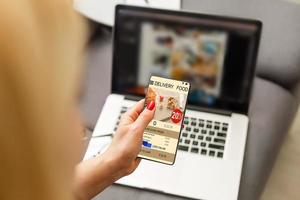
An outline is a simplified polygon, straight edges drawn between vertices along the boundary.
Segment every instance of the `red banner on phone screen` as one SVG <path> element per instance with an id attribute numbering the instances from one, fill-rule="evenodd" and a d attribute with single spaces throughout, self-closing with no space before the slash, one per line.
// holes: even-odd
<path id="1" fill-rule="evenodd" d="M 183 114 L 181 110 L 177 108 L 173 110 L 171 117 L 172 122 L 177 124 L 178 123 L 182 120 Z"/>

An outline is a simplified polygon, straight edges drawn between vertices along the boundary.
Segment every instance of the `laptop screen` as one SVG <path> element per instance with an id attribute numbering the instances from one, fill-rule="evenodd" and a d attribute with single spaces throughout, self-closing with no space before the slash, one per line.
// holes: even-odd
<path id="1" fill-rule="evenodd" d="M 116 10 L 114 41 L 112 92 L 117 93 L 144 97 L 148 82 L 151 75 L 186 81 L 191 84 L 188 105 L 195 108 L 208 108 L 243 113 L 247 113 L 253 78 L 261 28 L 261 23 L 257 21 L 213 16 L 183 12 L 134 7 L 119 5 Z"/>

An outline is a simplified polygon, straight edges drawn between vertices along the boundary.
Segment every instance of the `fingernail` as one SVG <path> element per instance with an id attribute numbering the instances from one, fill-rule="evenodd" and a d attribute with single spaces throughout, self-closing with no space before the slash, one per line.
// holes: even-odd
<path id="1" fill-rule="evenodd" d="M 147 109 L 151 111 L 152 110 L 153 110 L 155 106 L 155 102 L 153 101 L 152 101 L 147 105 Z"/>

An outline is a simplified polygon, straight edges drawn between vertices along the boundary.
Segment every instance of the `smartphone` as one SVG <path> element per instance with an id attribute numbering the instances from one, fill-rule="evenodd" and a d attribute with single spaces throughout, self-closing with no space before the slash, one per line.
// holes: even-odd
<path id="1" fill-rule="evenodd" d="M 184 118 L 187 100 L 190 88 L 190 84 L 187 82 L 164 78 L 155 76 L 151 76 L 150 78 L 145 100 L 145 107 L 152 101 L 154 101 L 156 109 L 153 119 L 146 128 L 143 137 L 142 147 L 138 157 L 166 164 L 173 165 L 175 161 L 183 120 Z"/>

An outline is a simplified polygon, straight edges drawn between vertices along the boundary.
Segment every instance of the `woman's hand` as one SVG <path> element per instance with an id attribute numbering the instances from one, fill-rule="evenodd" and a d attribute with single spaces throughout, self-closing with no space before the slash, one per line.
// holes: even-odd
<path id="1" fill-rule="evenodd" d="M 141 149 L 143 134 L 145 129 L 150 122 L 153 118 L 154 114 L 155 103 L 152 101 L 143 112 L 141 112 L 144 104 L 144 100 L 141 100 L 129 111 L 124 114 L 121 119 L 119 127 L 116 132 L 113 139 L 112 143 L 104 154 L 103 156 L 105 156 L 113 162 L 116 163 L 116 169 L 120 174 L 122 177 L 131 173 L 136 169 L 140 162 L 140 160 L 137 156 Z"/>
<path id="2" fill-rule="evenodd" d="M 148 104 L 146 109 L 143 110 L 144 104 L 144 100 L 141 100 L 130 110 L 123 115 L 119 126 L 109 147 L 102 155 L 79 164 L 76 169 L 74 182 L 75 188 L 74 192 L 76 197 L 79 199 L 90 199 L 120 178 L 131 173 L 136 169 L 140 162 L 140 159 L 136 157 L 140 151 L 142 143 L 142 139 L 144 131 L 147 126 L 153 118 L 155 109 L 155 104 L 153 101 Z"/>

